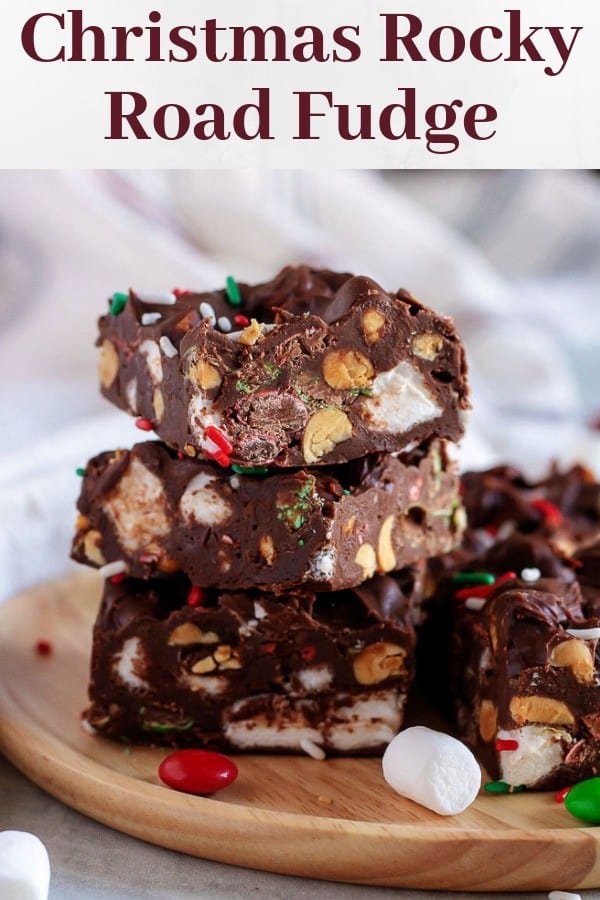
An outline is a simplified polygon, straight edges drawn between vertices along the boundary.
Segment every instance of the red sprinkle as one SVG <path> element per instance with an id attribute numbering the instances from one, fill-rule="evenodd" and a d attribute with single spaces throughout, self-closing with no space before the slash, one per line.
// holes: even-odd
<path id="1" fill-rule="evenodd" d="M 487 599 L 494 590 L 500 585 L 506 582 L 517 578 L 516 572 L 507 572 L 497 578 L 492 585 L 486 585 L 471 587 L 466 587 L 454 593 L 455 600 L 465 600 L 471 597 L 476 598 Z"/>
<path id="2" fill-rule="evenodd" d="M 126 573 L 122 572 L 124 573 L 119 573 L 111 577 L 110 577 L 109 581 L 114 585 L 118 585 L 123 582 L 126 576 Z"/>
<path id="3" fill-rule="evenodd" d="M 311 645 L 307 645 L 301 649 L 300 654 L 303 660 L 307 662 L 311 662 L 315 658 L 316 654 L 316 648 Z"/>
<path id="4" fill-rule="evenodd" d="M 185 289 L 177 288 L 172 289 L 172 294 L 177 298 L 188 296 L 192 294 L 193 292 L 189 290 Z"/>
<path id="5" fill-rule="evenodd" d="M 35 645 L 35 650 L 38 655 L 43 656 L 49 656 L 52 652 L 53 648 L 51 643 L 45 640 L 38 640 Z"/>
<path id="6" fill-rule="evenodd" d="M 143 431 L 151 431 L 155 428 L 153 424 L 148 418 L 139 418 L 134 422 L 137 428 Z"/>
<path id="7" fill-rule="evenodd" d="M 233 446 L 225 434 L 214 425 L 209 425 L 205 430 L 205 435 L 223 451 L 229 456 L 233 450 Z"/>
<path id="8" fill-rule="evenodd" d="M 518 741 L 510 739 L 498 739 L 495 743 L 495 748 L 497 752 L 504 751 L 514 751 L 518 749 L 519 745 Z"/>
<path id="9" fill-rule="evenodd" d="M 245 316 L 241 314 L 236 314 L 233 318 L 234 323 L 242 327 L 246 327 L 250 324 L 250 320 Z"/>
<path id="10" fill-rule="evenodd" d="M 274 653 L 277 646 L 276 642 L 269 642 L 261 645 L 261 653 L 265 655 L 270 655 Z"/>
<path id="11" fill-rule="evenodd" d="M 158 768 L 158 774 L 163 783 L 176 790 L 199 795 L 211 794 L 228 786 L 238 777 L 238 770 L 236 764 L 226 756 L 212 751 L 193 749 L 186 749 L 172 753 L 163 759 Z"/>
<path id="12" fill-rule="evenodd" d="M 564 520 L 562 513 L 556 505 L 550 501 L 543 499 L 539 499 L 531 501 L 531 506 L 540 512 L 544 518 L 544 524 L 551 528 L 555 528 L 561 526 Z"/>
<path id="13" fill-rule="evenodd" d="M 205 598 L 205 594 L 201 588 L 193 586 L 190 591 L 187 597 L 187 605 L 193 607 L 201 606 Z"/>
<path id="14" fill-rule="evenodd" d="M 184 454 L 181 450 L 177 453 L 177 457 L 180 461 L 184 459 Z"/>
<path id="15" fill-rule="evenodd" d="M 554 798 L 555 802 L 559 803 L 563 803 L 567 795 L 570 791 L 572 786 L 568 786 L 555 793 Z"/>
<path id="16" fill-rule="evenodd" d="M 219 450 L 212 452 L 203 447 L 203 452 L 206 457 L 215 461 L 220 465 L 226 468 L 231 465 L 231 460 L 229 456 L 223 451 L 219 449 Z"/>

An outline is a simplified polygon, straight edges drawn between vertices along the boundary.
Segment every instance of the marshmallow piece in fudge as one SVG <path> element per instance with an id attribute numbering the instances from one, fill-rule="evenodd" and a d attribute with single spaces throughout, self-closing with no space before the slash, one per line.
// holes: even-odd
<path id="1" fill-rule="evenodd" d="M 108 737 L 165 744 L 200 746 L 230 750 L 306 753 L 313 756 L 380 753 L 398 731 L 414 668 L 414 631 L 410 622 L 411 603 L 421 588 L 419 568 L 374 578 L 356 589 L 339 593 L 291 595 L 284 599 L 257 591 L 230 593 L 213 590 L 201 592 L 180 575 L 148 582 L 126 578 L 117 584 L 107 580 L 94 631 L 88 723 L 95 731 Z"/>
<path id="2" fill-rule="evenodd" d="M 434 437 L 457 441 L 463 433 L 463 414 L 469 406 L 464 351 L 451 321 L 426 308 L 404 290 L 391 295 L 369 279 L 289 265 L 269 283 L 255 286 L 239 285 L 239 305 L 231 305 L 226 289 L 202 294 L 179 293 L 168 306 L 132 292 L 120 314 L 100 318 L 100 381 L 103 394 L 115 405 L 151 422 L 162 440 L 188 455 L 222 458 L 210 432 L 217 428 L 228 460 L 243 466 L 272 465 L 283 467 L 338 464 L 374 452 L 397 452 Z"/>
<path id="3" fill-rule="evenodd" d="M 600 691 L 598 646 L 600 619 L 590 614 L 576 579 L 577 568 L 541 538 L 515 537 L 500 543 L 469 565 L 467 570 L 498 575 L 498 586 L 492 586 L 487 597 L 476 596 L 483 592 L 460 583 L 460 572 L 440 587 L 446 604 L 454 604 L 454 623 L 452 629 L 452 688 L 455 694 L 459 726 L 467 742 L 475 749 L 491 776 L 511 785 L 542 789 L 556 789 L 600 773 Z M 474 603 L 464 596 L 472 590 Z M 500 578 L 512 571 L 517 577 Z"/>
<path id="4" fill-rule="evenodd" d="M 434 554 L 450 551 L 460 540 L 463 519 L 455 471 L 443 444 L 435 444 L 427 451 L 414 451 L 405 461 L 387 454 L 328 469 L 276 470 L 263 477 L 235 474 L 209 462 L 182 458 L 159 442 L 145 442 L 130 450 L 102 454 L 88 463 L 78 507 L 80 514 L 72 555 L 81 562 L 100 567 L 120 562 L 130 575 L 143 578 L 181 570 L 198 586 L 218 585 L 224 589 L 262 587 L 277 592 L 296 587 L 326 591 L 354 586 L 375 574 L 399 569 Z"/>

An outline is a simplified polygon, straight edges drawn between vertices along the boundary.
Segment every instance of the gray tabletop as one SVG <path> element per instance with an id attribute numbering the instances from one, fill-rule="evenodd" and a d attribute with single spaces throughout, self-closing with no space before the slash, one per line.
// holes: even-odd
<path id="1" fill-rule="evenodd" d="M 193 858 L 155 847 L 102 826 L 66 807 L 30 783 L 7 762 L 0 758 L 0 830 L 14 829 L 34 832 L 46 844 L 50 855 L 52 870 L 50 900 L 192 900 L 219 900 L 254 896 L 276 900 L 312 900 L 316 898 L 384 900 L 393 897 L 423 900 L 450 900 L 465 895 L 362 887 L 301 879 L 247 870 Z M 515 895 L 471 894 L 472 900 L 489 900 L 493 897 L 514 900 Z M 589 900 L 600 900 L 600 891 L 582 893 Z M 547 894 L 523 894 L 531 900 L 547 898 Z"/>

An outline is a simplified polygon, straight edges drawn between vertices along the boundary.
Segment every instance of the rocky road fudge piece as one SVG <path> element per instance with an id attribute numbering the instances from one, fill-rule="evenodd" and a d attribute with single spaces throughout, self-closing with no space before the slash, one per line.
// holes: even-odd
<path id="1" fill-rule="evenodd" d="M 479 756 L 491 776 L 511 786 L 554 790 L 600 773 L 600 693 L 598 640 L 600 636 L 600 618 L 590 614 L 576 578 L 576 568 L 542 539 L 517 537 L 504 541 L 467 568 L 472 577 L 475 570 L 497 576 L 496 586 L 466 585 L 467 575 L 463 570 L 441 586 L 446 604 L 453 603 L 451 688 L 454 692 L 460 731 Z"/>
<path id="2" fill-rule="evenodd" d="M 107 580 L 94 632 L 88 722 L 99 734 L 118 739 L 231 750 L 305 753 L 319 758 L 326 754 L 380 753 L 400 728 L 404 706 L 414 669 L 414 632 L 410 622 L 410 604 L 418 588 L 418 575 L 407 569 L 392 576 L 377 576 L 359 587 L 342 593 L 291 595 L 283 599 L 257 591 L 227 593 L 216 590 L 202 592 L 180 576 L 147 582 L 126 579 L 116 584 Z"/>
<path id="3" fill-rule="evenodd" d="M 469 407 L 464 351 L 451 321 L 426 308 L 404 290 L 391 295 L 369 279 L 290 265 L 268 283 L 255 286 L 229 284 L 228 289 L 199 294 L 183 292 L 156 299 L 131 292 L 126 303 L 124 297 L 112 302 L 110 313 L 99 320 L 100 378 L 103 394 L 119 407 L 139 417 L 167 443 L 190 456 L 200 455 L 245 466 L 269 465 L 292 467 L 338 463 L 361 457 L 370 452 L 397 452 L 436 436 L 456 441 L 463 433 L 463 412 Z"/>
<path id="4" fill-rule="evenodd" d="M 405 461 L 390 455 L 380 455 L 328 469 L 277 471 L 265 476 L 237 475 L 212 463 L 181 457 L 158 441 L 136 444 L 132 450 L 102 453 L 87 465 L 78 506 L 80 513 L 73 549 L 73 558 L 98 567 L 122 561 L 122 570 L 137 578 L 182 570 L 196 585 L 230 589 L 262 587 L 278 592 L 294 587 L 326 591 L 351 587 L 378 573 L 396 570 L 433 554 L 446 552 L 459 542 L 464 519 L 458 495 L 458 480 L 443 443 L 434 444 L 428 451 L 414 451 Z"/>
<path id="5" fill-rule="evenodd" d="M 469 524 L 469 541 L 476 544 L 486 537 L 507 537 L 514 531 L 539 534 L 550 538 L 568 552 L 572 552 L 580 544 L 600 535 L 600 485 L 591 471 L 580 465 L 575 465 L 565 471 L 553 469 L 549 476 L 539 481 L 530 481 L 518 470 L 510 466 L 500 466 L 481 472 L 470 472 L 462 475 L 462 491 Z"/>

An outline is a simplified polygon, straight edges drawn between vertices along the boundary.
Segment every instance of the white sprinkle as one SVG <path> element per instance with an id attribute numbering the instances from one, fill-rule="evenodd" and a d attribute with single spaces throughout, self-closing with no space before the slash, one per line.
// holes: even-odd
<path id="1" fill-rule="evenodd" d="M 217 323 L 220 330 L 225 333 L 228 333 L 232 331 L 232 323 L 227 317 L 223 316 L 218 319 Z"/>
<path id="2" fill-rule="evenodd" d="M 241 482 L 241 481 L 238 475 L 234 475 L 229 478 L 229 482 L 232 489 L 235 490 L 239 489 Z"/>
<path id="3" fill-rule="evenodd" d="M 212 305 L 206 302 L 202 302 L 199 307 L 200 313 L 205 320 L 208 320 L 210 325 L 214 326 L 216 322 L 216 316 L 215 311 Z"/>
<path id="4" fill-rule="evenodd" d="M 259 620 L 265 618 L 267 614 L 264 608 L 259 603 L 255 602 L 254 605 L 254 617 Z"/>
<path id="5" fill-rule="evenodd" d="M 589 628 L 585 628 L 577 629 L 579 628 L 567 629 L 567 633 L 576 638 L 580 638 L 584 640 L 596 641 L 596 640 L 600 639 L 600 627 L 591 627 Z"/>
<path id="6" fill-rule="evenodd" d="M 269 333 L 272 330 L 278 326 L 274 323 L 270 324 L 262 324 L 261 326 L 263 334 Z"/>
<path id="7" fill-rule="evenodd" d="M 582 900 L 581 894 L 577 893 L 567 892 L 559 890 L 549 892 L 548 896 L 548 900 Z"/>
<path id="8" fill-rule="evenodd" d="M 162 319 L 162 314 L 158 312 L 150 312 L 146 313 L 143 313 L 141 319 L 141 323 L 143 326 L 147 326 L 155 324 Z"/>
<path id="9" fill-rule="evenodd" d="M 162 336 L 159 341 L 159 344 L 165 356 L 170 359 L 174 358 L 178 355 L 178 351 L 171 341 L 167 336 Z"/>
<path id="10" fill-rule="evenodd" d="M 128 567 L 125 561 L 121 560 L 103 565 L 99 570 L 99 574 L 104 578 L 108 578 L 128 571 Z"/>
<path id="11" fill-rule="evenodd" d="M 541 571 L 535 567 L 525 568 L 521 571 L 520 576 L 522 580 L 532 583 L 538 581 L 541 577 Z"/>
<path id="12" fill-rule="evenodd" d="M 514 532 L 516 528 L 516 523 L 512 520 L 508 520 L 500 525 L 497 531 L 496 536 L 498 540 L 504 540 L 510 537 Z"/>
<path id="13" fill-rule="evenodd" d="M 150 293 L 145 292 L 136 294 L 138 300 L 143 303 L 158 305 L 169 306 L 174 305 L 176 301 L 176 297 L 171 293 Z"/>
<path id="14" fill-rule="evenodd" d="M 303 737 L 300 741 L 300 748 L 309 756 L 317 760 L 323 760 L 326 758 L 326 754 L 324 750 L 307 737 Z"/>
<path id="15" fill-rule="evenodd" d="M 472 597 L 468 597 L 465 602 L 465 608 L 468 610 L 477 612 L 484 608 L 486 603 L 486 599 L 482 598 Z"/>
<path id="16" fill-rule="evenodd" d="M 80 720 L 80 724 L 82 729 L 86 732 L 91 735 L 96 735 L 97 731 L 89 722 L 86 718 Z"/>

